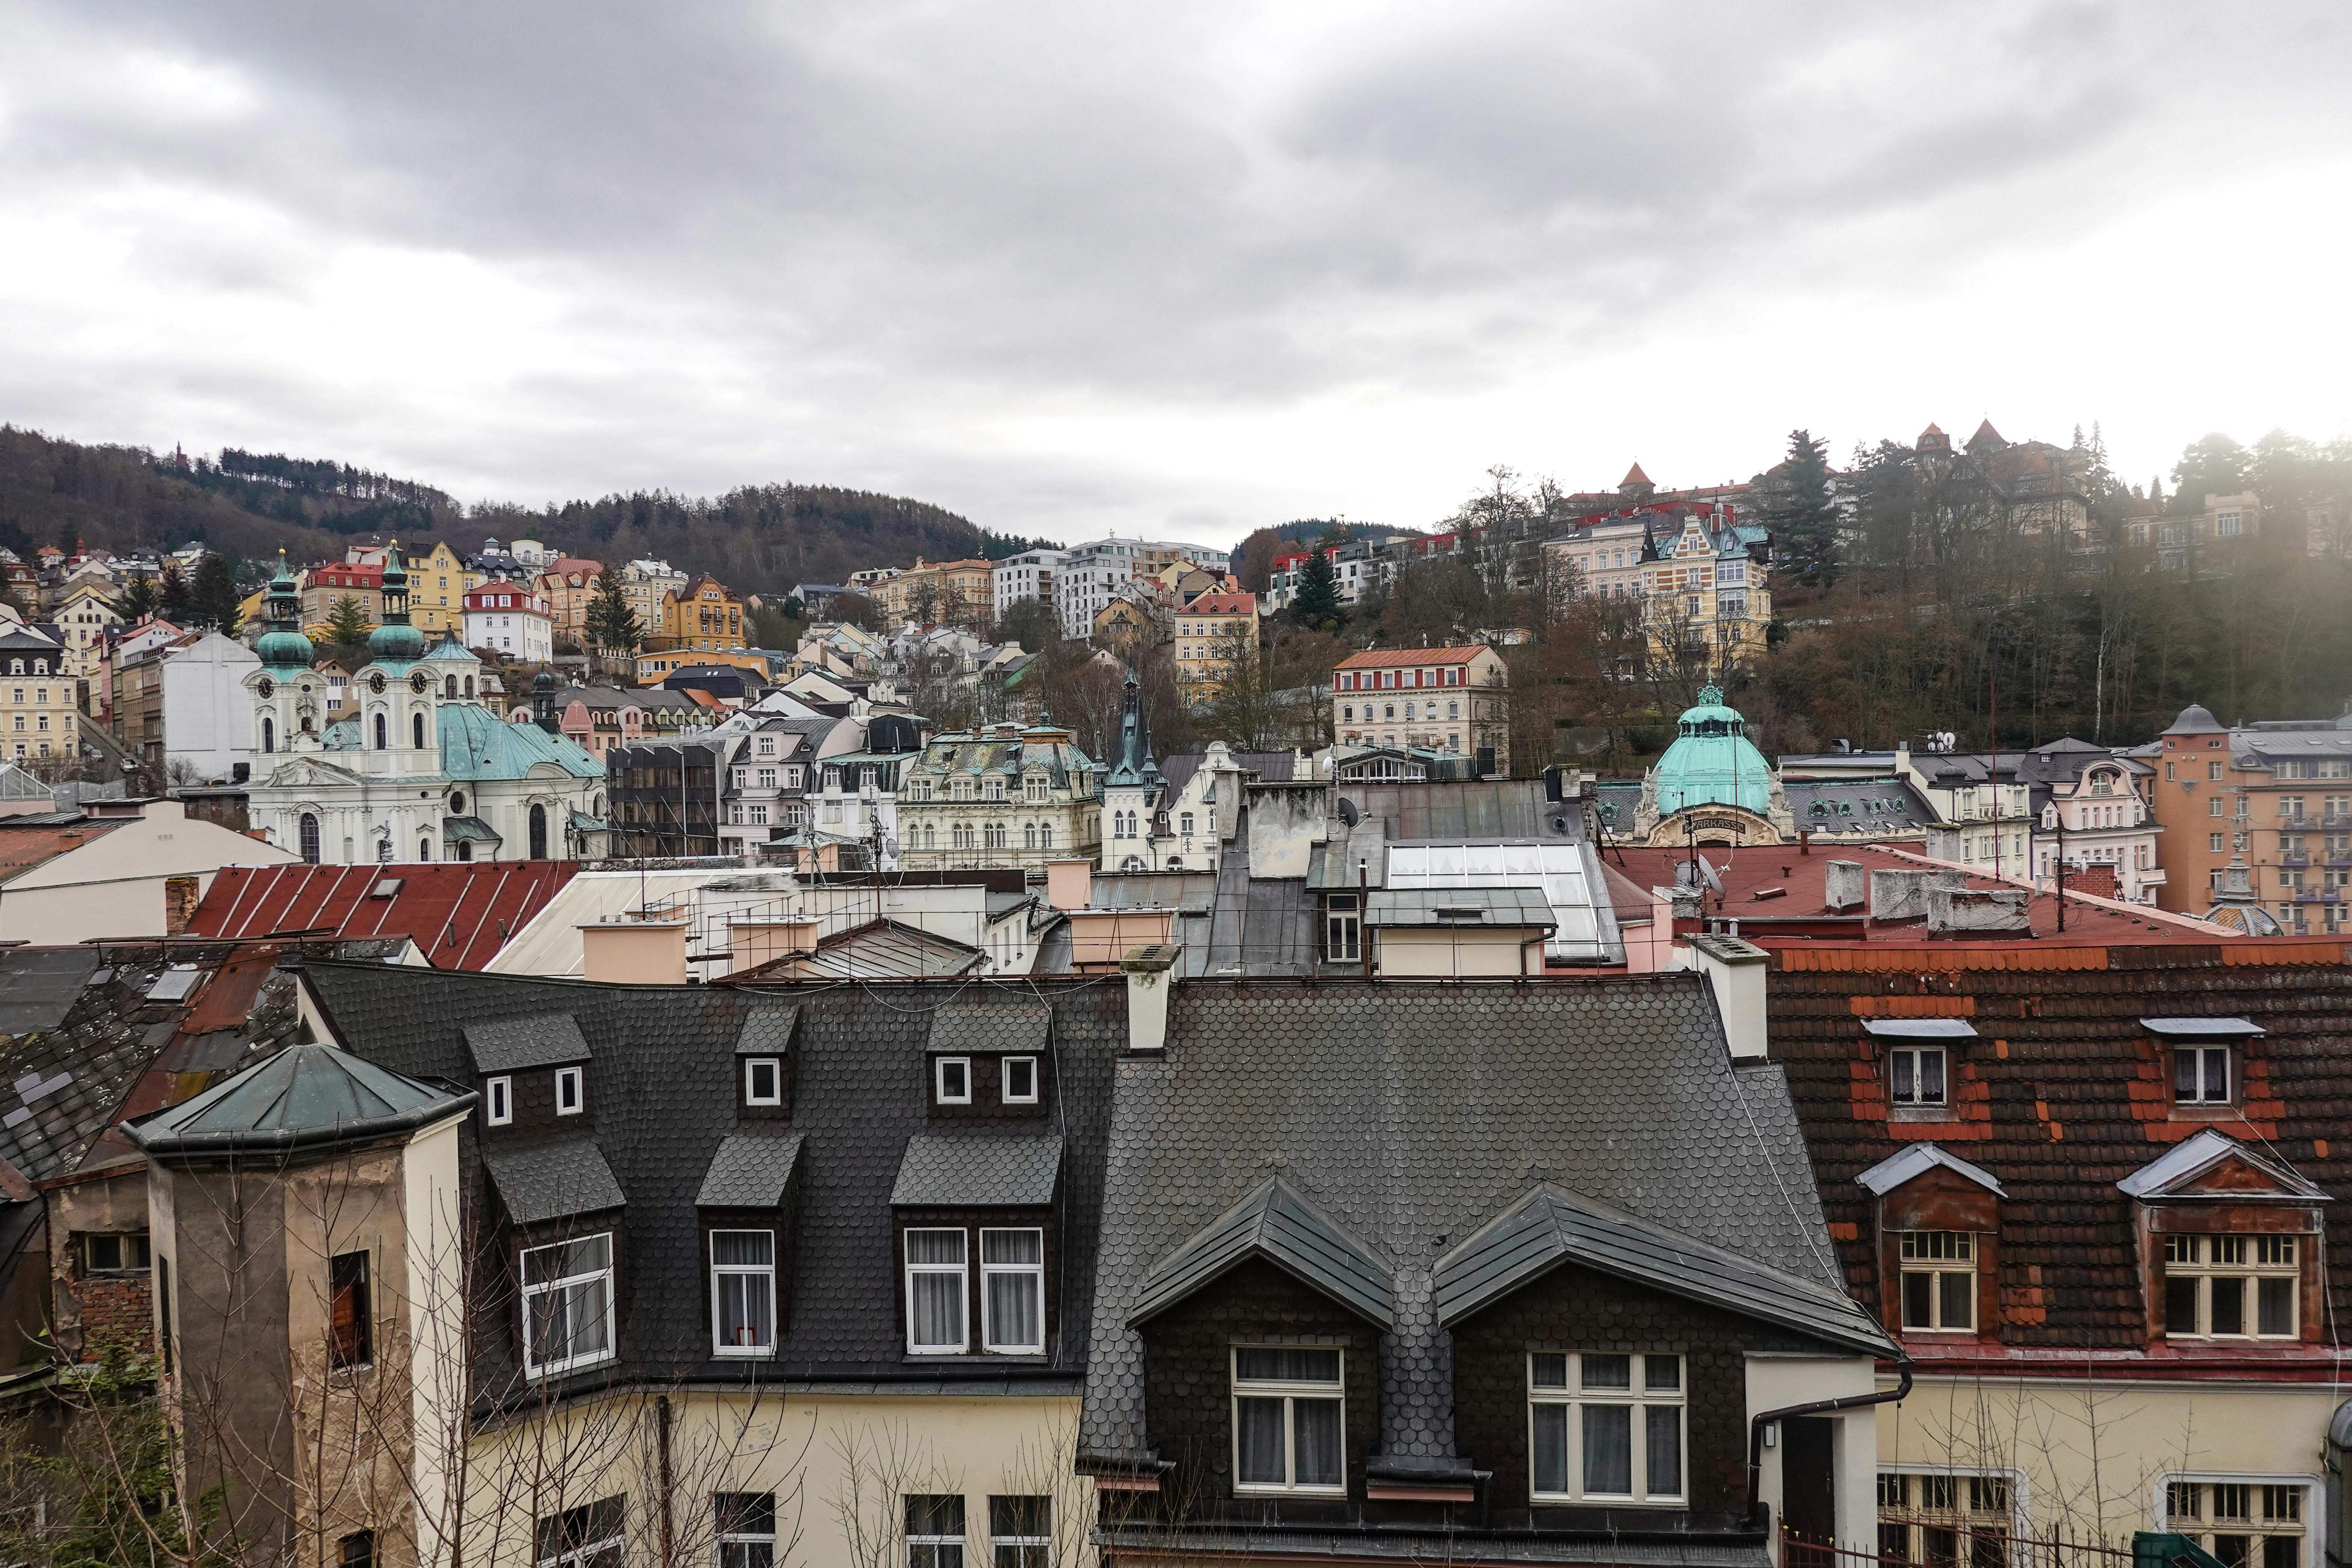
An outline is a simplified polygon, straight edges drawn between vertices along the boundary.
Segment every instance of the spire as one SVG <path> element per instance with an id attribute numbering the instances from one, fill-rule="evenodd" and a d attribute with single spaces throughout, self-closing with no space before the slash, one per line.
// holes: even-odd
<path id="1" fill-rule="evenodd" d="M 266 665 L 294 668 L 308 668 L 315 652 L 300 628 L 300 603 L 299 590 L 281 548 L 278 570 L 268 588 L 265 613 L 268 629 L 256 641 L 255 650 Z"/>
<path id="2" fill-rule="evenodd" d="M 1124 682 L 1120 742 L 1117 759 L 1107 782 L 1113 785 L 1140 785 L 1157 782 L 1160 775 L 1154 759 L 1149 732 L 1139 709 L 1139 683 L 1131 666 Z"/>
<path id="3" fill-rule="evenodd" d="M 423 657 L 425 650 L 423 636 L 410 623 L 408 580 L 397 539 L 391 541 L 380 581 L 383 605 L 382 623 L 369 636 L 369 649 L 373 659 L 382 662 L 412 662 Z"/>

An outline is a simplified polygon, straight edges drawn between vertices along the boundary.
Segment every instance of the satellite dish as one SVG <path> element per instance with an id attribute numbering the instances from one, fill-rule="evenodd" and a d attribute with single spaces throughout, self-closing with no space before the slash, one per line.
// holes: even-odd
<path id="1" fill-rule="evenodd" d="M 1337 813 L 1342 822 L 1351 828 L 1359 824 L 1360 817 L 1360 808 L 1348 797 L 1339 797 L 1337 807 Z"/>
<path id="2" fill-rule="evenodd" d="M 1724 886 L 1717 869 L 1703 855 L 1697 858 L 1697 863 L 1703 881 L 1709 889 L 1719 895 L 1724 892 Z"/>

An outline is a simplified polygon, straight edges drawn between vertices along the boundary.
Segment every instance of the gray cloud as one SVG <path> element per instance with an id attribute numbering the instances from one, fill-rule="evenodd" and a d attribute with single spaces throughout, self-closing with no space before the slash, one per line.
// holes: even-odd
<path id="1" fill-rule="evenodd" d="M 202 438 L 319 450 L 531 500 L 636 482 L 698 489 L 785 475 L 914 490 L 1003 526 L 1078 531 L 1173 518 L 1239 529 L 1320 497 L 1412 522 L 1496 457 L 1538 468 L 1599 454 L 1470 449 L 1492 399 L 1608 426 L 1639 395 L 1662 426 L 1681 415 L 1665 375 L 1580 404 L 1578 370 L 1908 294 L 1924 322 L 2015 310 L 1981 279 L 2294 163 L 2341 167 L 2347 23 L 2336 7 L 2021 6 L 1487 5 L 1334 11 L 920 4 L 394 6 L 0 0 L 0 229 L 15 246 L 93 247 L 89 289 L 0 261 L 0 300 L 16 351 L 0 362 L 0 417 L 124 439 Z M 1844 377 L 1897 345 L 1802 342 L 1710 431 L 1710 473 L 1759 467 L 1788 425 L 1853 409 L 1847 440 L 1915 426 L 1932 387 L 1888 359 L 1885 407 L 1854 407 Z M 1294 467 L 1255 451 L 1264 421 L 1312 426 Z M 1426 458 L 1396 450 L 1403 409 L 1425 410 Z M 434 363 L 397 373 L 404 344 L 423 342 Z"/>

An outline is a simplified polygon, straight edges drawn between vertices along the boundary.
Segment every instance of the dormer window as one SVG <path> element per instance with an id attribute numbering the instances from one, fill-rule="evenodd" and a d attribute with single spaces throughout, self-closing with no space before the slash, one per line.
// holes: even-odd
<path id="1" fill-rule="evenodd" d="M 964 1105 L 971 1102 L 971 1059 L 964 1057 L 943 1057 L 936 1059 L 934 1066 L 935 1085 L 934 1089 L 936 1102 L 944 1105 Z"/>
<path id="2" fill-rule="evenodd" d="M 1532 1487 L 1537 1501 L 1677 1503 L 1683 1500 L 1685 1389 L 1681 1357 L 1676 1355 L 1588 1352 L 1533 1353 L 1529 1358 Z"/>
<path id="3" fill-rule="evenodd" d="M 908 1305 L 908 1349 L 910 1354 L 961 1354 L 967 1348 L 965 1312 L 968 1266 L 966 1232 L 960 1228 L 908 1228 L 905 1233 Z"/>
<path id="4" fill-rule="evenodd" d="M 1343 1349 L 1236 1346 L 1232 1352 L 1235 1491 L 1246 1493 L 1300 1493 L 1339 1496 L 1345 1494 Z"/>
<path id="5" fill-rule="evenodd" d="M 2208 1236 L 2168 1235 L 2164 1238 L 2165 1332 L 2168 1339 L 2297 1338 L 2297 1300 L 2301 1286 L 2299 1237 L 2292 1236 Z"/>
<path id="6" fill-rule="evenodd" d="M 1008 1056 L 1002 1060 L 1002 1095 L 1005 1104 L 1035 1104 L 1038 1100 L 1037 1058 Z"/>
<path id="7" fill-rule="evenodd" d="M 2174 1103 L 2184 1106 L 2227 1105 L 2231 1100 L 2231 1053 L 2229 1047 L 2177 1047 L 2174 1051 Z"/>
<path id="8" fill-rule="evenodd" d="M 579 1067 L 566 1067 L 556 1069 L 554 1079 L 555 1115 L 563 1116 L 580 1114 L 584 1108 L 584 1069 Z"/>
<path id="9" fill-rule="evenodd" d="M 1946 1050 L 1939 1046 L 1906 1046 L 1891 1048 L 1888 1054 L 1890 1102 L 1899 1107 L 1943 1107 L 1948 1102 Z"/>
<path id="10" fill-rule="evenodd" d="M 1972 1233 L 1958 1231 L 1913 1231 L 1899 1233 L 1898 1241 L 1902 1326 L 1905 1331 L 1973 1332 L 1976 1327 L 1977 1265 L 1976 1237 Z"/>
<path id="11" fill-rule="evenodd" d="M 782 1104 L 782 1064 L 779 1058 L 751 1058 L 744 1061 L 744 1101 L 747 1106 L 778 1106 Z"/>
<path id="12" fill-rule="evenodd" d="M 482 1102 L 486 1126 L 504 1126 L 512 1122 L 512 1081 L 509 1076 L 492 1077 L 487 1080 Z"/>

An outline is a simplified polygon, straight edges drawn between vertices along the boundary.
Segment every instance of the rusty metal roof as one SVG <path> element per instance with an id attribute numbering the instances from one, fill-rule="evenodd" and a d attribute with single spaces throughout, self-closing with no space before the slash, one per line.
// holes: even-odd
<path id="1" fill-rule="evenodd" d="M 304 931 L 323 931 L 342 937 L 406 936 L 414 940 L 433 967 L 479 971 L 578 872 L 578 863 L 565 860 L 470 863 L 224 868 L 190 921 L 188 935 L 245 939 Z"/>

